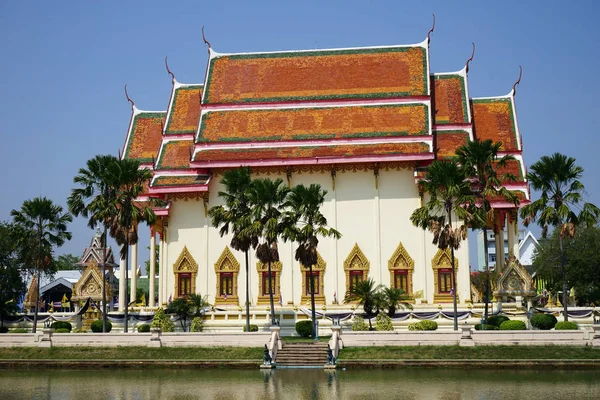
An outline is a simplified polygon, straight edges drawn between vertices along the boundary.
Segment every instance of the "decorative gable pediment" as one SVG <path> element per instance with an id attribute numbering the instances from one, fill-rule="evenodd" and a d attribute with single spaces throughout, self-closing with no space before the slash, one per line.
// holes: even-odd
<path id="1" fill-rule="evenodd" d="M 399 269 L 406 270 L 414 270 L 414 260 L 410 256 L 401 242 L 400 242 L 398 246 L 392 256 L 388 262 L 388 270 L 395 270 Z"/>
<path id="2" fill-rule="evenodd" d="M 521 296 L 526 297 L 531 296 L 535 296 L 536 292 L 533 287 L 533 280 L 529 274 L 514 255 L 510 255 L 506 266 L 496 281 L 496 290 L 494 291 L 494 295 L 499 297 L 514 296 Z"/>
<path id="3" fill-rule="evenodd" d="M 192 256 L 185 245 L 178 258 L 174 264 L 173 269 L 175 273 L 187 273 L 185 272 L 194 273 L 198 273 L 198 264 Z"/>
<path id="4" fill-rule="evenodd" d="M 312 270 L 315 271 L 325 271 L 326 267 L 326 263 L 318 251 L 317 252 L 317 263 L 312 266 Z M 301 271 L 308 271 L 310 266 L 306 266 L 300 262 L 300 267 Z"/>
<path id="5" fill-rule="evenodd" d="M 432 260 L 432 266 L 434 269 L 445 268 L 452 268 L 452 260 L 450 247 L 445 249 L 439 249 L 435 255 Z M 458 258 L 455 257 L 455 269 L 458 270 L 459 262 Z"/>
<path id="6" fill-rule="evenodd" d="M 93 259 L 83 272 L 81 277 L 74 286 L 72 300 L 76 301 L 85 300 L 88 298 L 92 298 L 92 300 L 98 301 L 102 300 L 102 288 L 103 286 L 102 273 L 100 268 Z M 110 285 L 106 285 L 106 290 L 107 296 L 110 296 Z"/>
<path id="7" fill-rule="evenodd" d="M 240 264 L 239 263 L 227 245 L 214 265 L 215 272 L 239 272 L 240 268 Z"/>
<path id="8" fill-rule="evenodd" d="M 344 262 L 344 270 L 369 270 L 370 263 L 356 242 L 354 246 Z"/>

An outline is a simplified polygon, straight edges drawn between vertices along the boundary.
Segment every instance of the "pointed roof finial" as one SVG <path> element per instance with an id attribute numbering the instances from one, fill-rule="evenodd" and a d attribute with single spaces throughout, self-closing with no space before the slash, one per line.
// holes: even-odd
<path id="1" fill-rule="evenodd" d="M 519 76 L 517 81 L 513 84 L 512 88 L 512 92 L 513 96 L 516 95 L 516 86 L 521 83 L 520 82 L 522 77 L 522 68 L 523 67 L 519 66 L 520 70 Z"/>
<path id="2" fill-rule="evenodd" d="M 133 110 L 135 106 L 134 102 L 129 96 L 127 90 L 127 85 L 126 83 L 124 88 L 127 100 L 131 103 L 132 107 L 132 111 Z"/>
<path id="3" fill-rule="evenodd" d="M 431 28 L 428 32 L 427 37 L 427 42 L 429 45 L 430 41 L 430 36 L 432 32 L 433 34 L 435 27 L 435 20 L 436 22 L 435 14 L 432 14 L 433 18 L 433 23 Z"/>
<path id="4" fill-rule="evenodd" d="M 118 152 L 118 158 L 120 161 L 122 157 L 121 153 L 121 150 L 119 147 Z"/>
<path id="5" fill-rule="evenodd" d="M 469 65 L 470 63 L 473 59 L 475 51 L 475 44 L 476 43 L 472 42 L 472 53 L 470 57 L 466 62 L 466 73 L 470 72 L 469 71 Z"/>
<path id="6" fill-rule="evenodd" d="M 211 47 L 210 42 L 207 41 L 205 37 L 204 30 L 204 26 L 202 26 L 202 37 L 204 42 L 208 47 L 209 55 L 210 53 L 210 51 Z"/>
<path id="7" fill-rule="evenodd" d="M 172 83 L 176 82 L 175 81 L 175 77 L 171 70 L 169 68 L 167 58 L 168 58 L 166 55 L 165 59 L 165 63 L 166 69 L 169 75 L 171 75 L 172 79 Z"/>

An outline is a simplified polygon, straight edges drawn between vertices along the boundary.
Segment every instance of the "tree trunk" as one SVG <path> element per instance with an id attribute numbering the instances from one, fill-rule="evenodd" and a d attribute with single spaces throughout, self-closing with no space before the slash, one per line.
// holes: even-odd
<path id="1" fill-rule="evenodd" d="M 455 259 L 454 248 L 451 243 L 450 247 L 451 249 L 452 276 L 452 284 L 453 300 L 454 318 L 453 316 L 454 322 L 454 331 L 458 331 L 457 307 L 457 292 L 455 272 Z M 448 211 L 448 221 L 451 227 L 452 226 L 451 211 Z"/>
<path id="2" fill-rule="evenodd" d="M 275 322 L 275 315 L 273 294 L 272 285 L 272 284 L 271 261 L 269 259 L 268 264 L 268 272 L 269 292 L 270 301 L 271 315 L 271 321 L 272 325 L 276 325 Z"/>
<path id="3" fill-rule="evenodd" d="M 125 304 L 124 313 L 124 333 L 128 333 L 128 323 L 129 313 L 128 315 L 129 297 L 128 295 L 129 291 L 129 280 L 128 276 L 129 276 L 128 272 L 129 256 L 129 250 L 128 245 L 124 245 L 127 246 L 127 251 L 125 259 L 125 287 L 124 306 Z"/>
<path id="4" fill-rule="evenodd" d="M 316 314 L 315 308 L 314 289 L 314 280 L 313 276 L 312 265 L 310 265 L 309 268 L 310 281 L 311 299 L 311 309 L 312 307 L 311 314 L 313 330 L 313 334 L 312 336 L 314 340 L 318 335 L 317 336 Z"/>
<path id="5" fill-rule="evenodd" d="M 562 299 L 563 297 L 563 305 L 564 321 L 566 322 L 568 321 L 567 302 L 568 301 L 567 286 L 565 267 L 566 258 L 565 251 L 563 245 L 563 239 L 562 235 L 559 235 L 559 239 L 561 256 L 561 269 L 563 294 Z"/>
<path id="6" fill-rule="evenodd" d="M 488 246 L 487 229 L 487 225 L 483 227 L 484 245 L 484 255 L 485 259 L 484 263 L 485 269 L 485 277 L 484 300 L 484 320 L 487 324 L 488 314 L 488 309 L 490 293 L 490 287 L 489 264 L 489 253 Z"/>
<path id="7" fill-rule="evenodd" d="M 246 332 L 250 333 L 250 329 L 249 302 L 249 255 L 248 250 L 245 251 L 246 271 Z"/>
<path id="8" fill-rule="evenodd" d="M 38 223 L 38 254 L 36 266 L 37 272 L 37 278 L 38 280 L 36 294 L 36 301 L 34 311 L 34 318 L 32 330 L 32 333 L 36 333 L 37 329 L 38 316 L 39 310 L 40 293 L 41 283 L 41 270 L 42 248 L 42 226 L 43 222 L 40 216 Z"/>

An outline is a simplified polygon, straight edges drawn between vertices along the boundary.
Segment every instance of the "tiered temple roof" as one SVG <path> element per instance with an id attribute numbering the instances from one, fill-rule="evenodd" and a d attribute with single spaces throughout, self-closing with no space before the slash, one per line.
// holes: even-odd
<path id="1" fill-rule="evenodd" d="M 173 79 L 173 87 L 167 112 L 145 112 L 134 107 L 123 156 L 137 159 L 154 170 L 154 176 L 146 194 L 160 197 L 167 193 L 206 192 L 213 168 L 229 168 L 244 165 L 257 166 L 330 165 L 342 163 L 389 162 L 406 161 L 417 170 L 434 160 L 452 157 L 458 147 L 474 139 L 502 141 L 502 153 L 516 156 L 502 171 L 514 174 L 519 180 L 505 184 L 525 201 L 529 199 L 514 101 L 514 90 L 506 96 L 469 99 L 467 67 L 452 73 L 430 73 L 428 40 L 414 45 L 323 50 L 228 54 L 220 54 L 211 49 L 204 84 L 182 84 Z"/>

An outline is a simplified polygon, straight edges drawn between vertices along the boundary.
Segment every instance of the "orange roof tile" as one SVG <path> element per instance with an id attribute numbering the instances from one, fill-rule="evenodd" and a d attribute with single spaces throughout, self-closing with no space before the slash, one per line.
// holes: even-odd
<path id="1" fill-rule="evenodd" d="M 427 104 L 405 104 L 370 106 L 283 109 L 243 110 L 207 112 L 203 115 L 197 142 L 240 142 L 274 140 L 304 140 L 334 138 L 375 137 L 415 135 L 429 135 L 429 117 Z"/>
<path id="2" fill-rule="evenodd" d="M 450 74 L 446 75 L 436 75 L 432 76 L 433 84 L 432 98 L 435 109 L 434 116 L 436 124 L 448 124 L 469 123 L 467 104 L 466 87 L 464 77 L 458 74 Z"/>
<path id="3" fill-rule="evenodd" d="M 463 145 L 466 145 L 469 139 L 469 133 L 465 131 L 461 130 L 453 130 L 449 131 L 435 131 L 436 154 L 438 159 L 448 158 L 455 156 L 455 152 L 457 148 Z"/>
<path id="4" fill-rule="evenodd" d="M 524 182 L 523 170 L 520 159 L 511 160 L 507 161 L 504 167 L 500 168 L 496 166 L 496 172 L 499 179 L 502 174 L 511 174 L 515 176 L 516 180 L 515 182 Z M 508 181 L 503 182 L 508 184 Z"/>
<path id="5" fill-rule="evenodd" d="M 489 139 L 495 142 L 502 142 L 501 150 L 506 151 L 519 151 L 519 145 L 516 130 L 515 117 L 513 113 L 512 99 L 508 97 L 504 98 L 482 99 L 472 99 L 473 112 L 474 130 L 475 137 L 482 141 Z"/>
<path id="6" fill-rule="evenodd" d="M 162 136 L 162 129 L 165 118 L 165 112 L 140 112 L 135 114 L 124 152 L 124 158 L 138 159 L 141 162 L 152 162 L 152 157 L 157 155 L 160 147 Z"/>
<path id="7" fill-rule="evenodd" d="M 162 143 L 162 148 L 160 153 L 160 157 L 157 164 L 157 169 L 188 169 L 191 156 L 191 147 L 193 144 L 193 140 L 173 140 Z"/>
<path id="8" fill-rule="evenodd" d="M 418 46 L 401 47 L 396 47 L 273 53 L 226 55 L 211 58 L 203 104 L 230 104 L 241 103 L 350 98 L 387 98 L 401 96 L 421 96 L 429 94 L 428 81 L 427 48 Z"/>
<path id="9" fill-rule="evenodd" d="M 429 153 L 430 149 L 429 144 L 422 142 L 414 143 L 396 143 L 374 144 L 341 145 L 327 146 L 305 146 L 274 148 L 217 149 L 213 149 L 203 150 L 196 153 L 194 162 L 218 161 L 257 160 L 290 159 L 340 157 L 351 157 L 385 155 L 414 154 Z"/>
<path id="10" fill-rule="evenodd" d="M 168 119 L 165 131 L 165 134 L 175 134 L 196 133 L 199 121 L 201 108 L 202 85 L 179 86 L 175 89 Z"/>
<path id="11" fill-rule="evenodd" d="M 156 177 L 152 183 L 151 187 L 181 186 L 200 185 L 205 185 L 209 179 L 209 175 L 170 175 L 166 176 L 160 176 Z"/>

